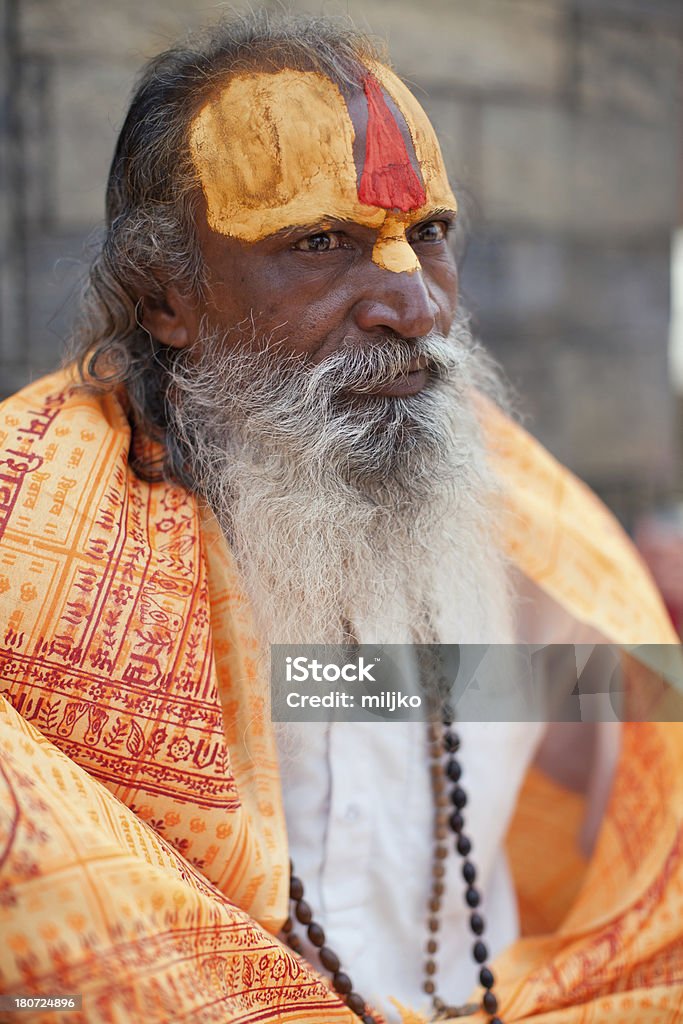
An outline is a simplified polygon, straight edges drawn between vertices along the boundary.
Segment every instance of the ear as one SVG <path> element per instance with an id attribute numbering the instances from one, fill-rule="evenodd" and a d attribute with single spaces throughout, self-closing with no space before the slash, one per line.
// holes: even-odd
<path id="1" fill-rule="evenodd" d="M 141 313 L 139 318 L 142 325 L 156 341 L 174 348 L 184 348 L 193 344 L 197 337 L 200 319 L 196 302 L 180 293 L 171 286 L 162 298 L 142 297 L 141 302 Z"/>

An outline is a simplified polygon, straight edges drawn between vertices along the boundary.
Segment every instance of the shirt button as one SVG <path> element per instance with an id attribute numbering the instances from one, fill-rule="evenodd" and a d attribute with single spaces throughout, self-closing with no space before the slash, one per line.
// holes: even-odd
<path id="1" fill-rule="evenodd" d="M 356 822 L 361 818 L 362 814 L 361 810 L 357 804 L 352 803 L 347 806 L 343 816 L 345 822 L 352 824 Z"/>

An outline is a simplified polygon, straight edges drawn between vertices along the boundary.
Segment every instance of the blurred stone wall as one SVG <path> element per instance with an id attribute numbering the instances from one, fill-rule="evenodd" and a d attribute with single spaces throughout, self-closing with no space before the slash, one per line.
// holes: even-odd
<path id="1" fill-rule="evenodd" d="M 413 86 L 437 126 L 453 178 L 464 192 L 462 292 L 481 334 L 521 392 L 532 430 L 562 459 L 599 490 L 625 519 L 681 482 L 675 444 L 677 426 L 667 369 L 670 235 L 680 210 L 683 5 L 680 0 L 379 0 L 353 0 L 339 4 L 297 0 L 295 10 L 351 14 L 357 23 L 387 37 L 397 69 Z M 102 215 L 104 183 L 115 137 L 138 66 L 189 28 L 216 18 L 219 7 L 185 0 L 0 0 L 0 95 L 0 395 L 58 363 L 85 257 Z"/>

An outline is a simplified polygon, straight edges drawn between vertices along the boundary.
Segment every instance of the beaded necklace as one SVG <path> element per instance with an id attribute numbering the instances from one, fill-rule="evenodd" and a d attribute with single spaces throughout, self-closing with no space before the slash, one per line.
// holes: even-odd
<path id="1" fill-rule="evenodd" d="M 431 892 L 428 905 L 426 954 L 423 989 L 432 999 L 432 1021 L 471 1016 L 481 1008 L 489 1015 L 489 1024 L 504 1024 L 497 1014 L 498 1001 L 493 991 L 495 978 L 487 964 L 488 950 L 482 938 L 485 930 L 485 921 L 479 910 L 482 895 L 475 886 L 477 871 L 471 857 L 472 843 L 465 831 L 464 809 L 467 803 L 467 795 L 460 782 L 462 769 L 457 757 L 461 742 L 453 727 L 453 714 L 446 706 L 442 712 L 442 723 L 434 719 L 428 726 L 430 766 L 435 812 L 434 843 Z M 472 948 L 472 955 L 479 968 L 478 980 L 484 991 L 481 1004 L 469 1003 L 456 1006 L 448 1005 L 438 995 L 436 986 L 438 942 L 442 901 L 445 891 L 445 860 L 448 855 L 447 839 L 449 831 L 456 837 L 455 849 L 462 861 L 462 875 L 466 886 L 463 898 L 470 911 L 469 926 L 475 938 Z M 313 910 L 304 898 L 304 885 L 296 875 L 290 861 L 290 897 L 293 914 L 289 916 L 282 929 L 288 944 L 298 955 L 303 955 L 303 943 L 294 930 L 294 919 L 306 927 L 308 939 L 316 949 L 322 967 L 331 974 L 332 986 L 363 1024 L 378 1024 L 365 1000 L 354 988 L 351 978 L 342 970 L 339 957 L 327 944 L 324 929 L 313 920 Z"/>

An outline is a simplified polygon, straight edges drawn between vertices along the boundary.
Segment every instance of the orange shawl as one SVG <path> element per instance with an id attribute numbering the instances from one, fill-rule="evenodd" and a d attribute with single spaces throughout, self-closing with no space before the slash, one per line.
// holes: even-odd
<path id="1" fill-rule="evenodd" d="M 115 396 L 91 397 L 61 373 L 43 379 L 0 406 L 0 821 L 0 896 L 4 942 L 0 948 L 0 990 L 9 993 L 83 993 L 84 1012 L 63 1018 L 72 1021 L 309 1021 L 318 1024 L 356 1020 L 320 978 L 273 937 L 287 913 L 287 853 L 273 736 L 256 677 L 256 644 L 231 557 L 213 518 L 201 517 L 196 502 L 178 486 L 141 483 L 127 467 L 130 427 Z M 614 791 L 594 856 L 580 881 L 566 826 L 578 803 L 532 775 L 523 793 L 510 842 L 523 909 L 547 897 L 549 934 L 526 938 L 512 946 L 496 964 L 505 1022 L 655 1021 L 682 1002 L 683 846 L 679 808 L 683 806 L 683 735 L 678 724 L 628 724 Z M 616 642 L 675 643 L 658 595 L 620 530 L 596 500 L 518 427 L 490 407 L 483 413 L 492 456 L 509 494 L 506 547 L 519 568 L 574 614 Z M 523 860 L 542 841 L 541 865 Z M 567 915 L 565 892 L 579 893 Z M 550 809 L 563 825 L 548 827 Z"/>

